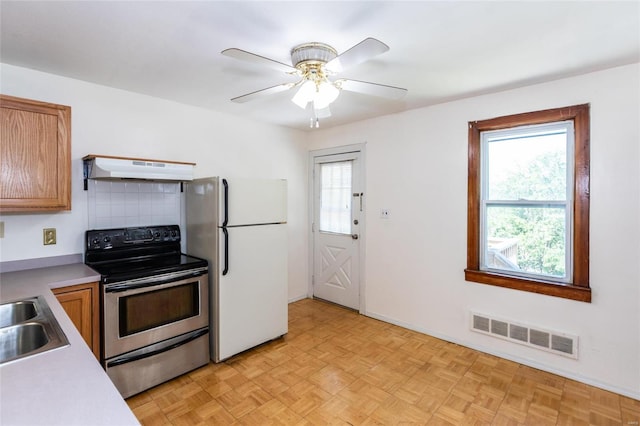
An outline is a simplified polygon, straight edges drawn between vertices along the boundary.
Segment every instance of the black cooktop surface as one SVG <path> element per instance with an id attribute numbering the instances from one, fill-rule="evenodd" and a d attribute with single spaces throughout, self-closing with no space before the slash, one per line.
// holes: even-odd
<path id="1" fill-rule="evenodd" d="M 102 275 L 102 283 L 108 283 L 128 280 L 161 274 L 184 271 L 208 266 L 206 260 L 180 253 L 163 256 L 156 256 L 148 258 L 130 259 L 126 260 L 110 261 L 102 263 L 87 263 L 87 265 Z"/>
<path id="2" fill-rule="evenodd" d="M 178 225 L 161 226 L 91 230 L 86 232 L 86 242 L 85 263 L 101 275 L 103 284 L 142 278 L 162 274 L 186 271 L 209 266 L 206 260 L 180 253 L 180 245 L 181 235 Z"/>

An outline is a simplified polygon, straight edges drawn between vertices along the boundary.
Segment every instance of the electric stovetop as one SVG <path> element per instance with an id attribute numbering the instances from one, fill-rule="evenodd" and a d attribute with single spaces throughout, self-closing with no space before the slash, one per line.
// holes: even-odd
<path id="1" fill-rule="evenodd" d="M 86 232 L 86 244 L 85 263 L 101 275 L 103 284 L 140 278 L 156 275 L 190 270 L 209 266 L 206 260 L 185 254 L 180 252 L 180 243 L 181 235 L 178 225 L 90 230 Z"/>

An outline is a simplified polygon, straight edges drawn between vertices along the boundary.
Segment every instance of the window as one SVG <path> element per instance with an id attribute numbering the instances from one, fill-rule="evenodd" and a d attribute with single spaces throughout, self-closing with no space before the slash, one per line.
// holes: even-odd
<path id="1" fill-rule="evenodd" d="M 352 166 L 352 161 L 343 161 L 339 162 L 325 163 L 320 164 L 321 185 L 320 198 L 320 231 L 345 234 L 351 234 Z"/>
<path id="2" fill-rule="evenodd" d="M 522 114 L 469 123 L 468 227 L 468 236 L 466 280 L 590 302 L 589 272 L 589 105 L 569 107 Z"/>

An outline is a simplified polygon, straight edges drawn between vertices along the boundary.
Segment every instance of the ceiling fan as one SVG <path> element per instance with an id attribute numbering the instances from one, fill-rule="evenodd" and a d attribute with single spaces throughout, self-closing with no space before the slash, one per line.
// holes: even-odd
<path id="1" fill-rule="evenodd" d="M 407 89 L 381 84 L 343 78 L 331 80 L 329 78 L 346 69 L 359 64 L 389 50 L 387 45 L 374 38 L 367 38 L 339 55 L 334 48 L 324 43 L 314 42 L 298 45 L 291 49 L 291 65 L 287 64 L 237 48 L 231 48 L 221 51 L 223 55 L 245 61 L 268 66 L 299 78 L 296 82 L 284 83 L 232 98 L 233 102 L 243 103 L 259 97 L 297 88 L 297 91 L 291 100 L 302 109 L 306 109 L 310 106 L 313 113 L 310 123 L 311 127 L 319 127 L 319 119 L 331 116 L 329 105 L 336 100 L 341 90 L 345 90 L 392 99 L 399 99 L 407 93 Z"/>

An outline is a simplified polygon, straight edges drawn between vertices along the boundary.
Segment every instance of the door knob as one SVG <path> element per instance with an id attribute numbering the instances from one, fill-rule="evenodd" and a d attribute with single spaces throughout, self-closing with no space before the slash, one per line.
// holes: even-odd
<path id="1" fill-rule="evenodd" d="M 357 240 L 359 238 L 358 234 L 352 234 L 352 239 Z"/>

